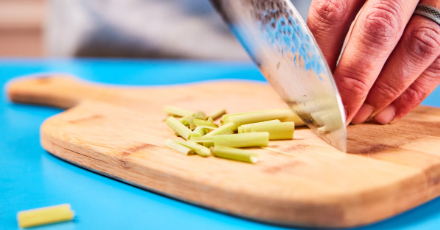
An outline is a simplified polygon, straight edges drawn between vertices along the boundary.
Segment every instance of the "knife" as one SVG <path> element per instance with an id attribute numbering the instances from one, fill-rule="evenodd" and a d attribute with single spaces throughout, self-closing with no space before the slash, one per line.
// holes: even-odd
<path id="1" fill-rule="evenodd" d="M 342 152 L 346 152 L 346 122 L 345 111 L 341 99 L 331 72 L 315 39 L 296 9 L 289 0 L 211 0 L 211 2 L 226 22 L 232 32 L 239 40 L 266 79 L 279 95 L 300 118 L 324 140 Z"/>

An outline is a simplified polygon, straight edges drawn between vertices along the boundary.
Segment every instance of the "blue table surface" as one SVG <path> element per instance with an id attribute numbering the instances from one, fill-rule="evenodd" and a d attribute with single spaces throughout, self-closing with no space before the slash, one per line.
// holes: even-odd
<path id="1" fill-rule="evenodd" d="M 11 103 L 3 92 L 0 102 L 0 182 L 0 229 L 19 229 L 16 219 L 17 211 L 65 203 L 70 203 L 76 215 L 73 221 L 33 228 L 48 230 L 57 229 L 212 229 L 285 229 L 285 228 L 247 220 L 191 205 L 125 184 L 72 165 L 53 156 L 41 148 L 39 141 L 39 129 L 42 122 L 47 118 L 61 112 L 59 109 Z M 0 80 L 5 88 L 8 81 L 18 76 L 38 73 L 57 72 L 70 73 L 91 81 L 113 84 L 128 85 L 165 85 L 217 79 L 243 79 L 264 81 L 256 67 L 248 63 L 186 61 L 109 60 L 84 59 L 78 60 L 16 60 L 0 59 Z M 423 205 L 392 218 L 360 229 L 440 229 L 440 197 Z M 427 100 L 423 104 L 440 106 L 439 98 L 440 90 L 436 90 Z"/>

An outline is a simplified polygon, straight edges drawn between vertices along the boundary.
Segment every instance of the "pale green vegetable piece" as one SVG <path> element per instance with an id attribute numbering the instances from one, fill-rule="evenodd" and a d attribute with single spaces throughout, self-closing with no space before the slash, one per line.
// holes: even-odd
<path id="1" fill-rule="evenodd" d="M 305 126 L 306 126 L 306 123 L 297 115 L 293 112 L 289 115 L 290 116 L 280 119 L 282 122 L 294 122 L 296 127 Z"/>
<path id="2" fill-rule="evenodd" d="M 192 116 L 187 116 L 180 119 L 179 120 L 180 122 L 186 126 L 191 130 L 193 130 L 197 127 L 196 126 L 193 121 L 195 119 L 195 115 L 190 115 Z"/>
<path id="3" fill-rule="evenodd" d="M 180 122 L 184 122 L 185 121 L 190 117 L 193 115 L 188 115 L 190 116 L 185 116 L 178 119 Z"/>
<path id="4" fill-rule="evenodd" d="M 227 123 L 229 123 L 229 117 L 234 116 L 248 114 L 262 112 L 260 111 L 255 111 L 251 112 L 238 113 L 234 114 L 226 114 L 222 116 L 222 122 L 226 124 Z"/>
<path id="5" fill-rule="evenodd" d="M 267 132 L 259 132 L 257 133 L 249 133 L 237 134 L 219 135 L 213 136 L 213 138 L 214 146 L 237 147 L 263 147 L 268 146 L 269 140 L 269 133 Z"/>
<path id="6" fill-rule="evenodd" d="M 184 125 L 176 119 L 173 117 L 168 117 L 166 121 L 167 125 L 169 126 L 177 133 L 182 137 L 187 140 L 188 140 L 191 134 L 191 130 L 189 129 Z"/>
<path id="7" fill-rule="evenodd" d="M 248 150 L 245 150 L 234 148 L 219 146 L 217 146 L 212 148 L 212 153 L 214 156 L 228 159 L 246 162 L 252 163 L 256 163 L 258 160 L 258 154 Z"/>
<path id="8" fill-rule="evenodd" d="M 213 137 L 212 136 L 208 136 L 204 135 L 206 136 L 196 137 L 191 137 L 189 141 L 196 142 L 211 142 L 213 141 Z"/>
<path id="9" fill-rule="evenodd" d="M 206 118 L 206 114 L 204 112 L 200 111 L 199 111 L 195 114 L 195 118 L 200 119 L 201 119 L 205 120 Z"/>
<path id="10" fill-rule="evenodd" d="M 231 129 L 236 130 L 240 126 L 246 124 L 255 123 L 259 122 L 266 121 L 288 117 L 291 112 L 292 111 L 288 110 L 279 109 L 277 110 L 272 110 L 268 111 L 258 112 L 247 114 L 238 115 L 229 117 L 228 122 L 232 122 L 236 125 Z"/>
<path id="11" fill-rule="evenodd" d="M 325 128 L 321 127 L 316 130 L 320 132 L 326 133 L 330 132 L 339 128 L 338 124 L 337 122 L 333 122 L 334 118 L 338 116 L 339 110 L 335 109 L 327 109 L 329 110 L 324 110 L 315 112 L 311 114 L 314 120 L 319 122 L 316 122 L 320 124 L 325 124 Z"/>
<path id="12" fill-rule="evenodd" d="M 189 128 L 191 130 L 195 130 L 196 126 L 197 127 L 194 122 L 194 118 L 195 120 L 194 116 L 192 116 L 188 118 Z"/>
<path id="13" fill-rule="evenodd" d="M 171 149 L 183 154 L 188 155 L 194 154 L 194 151 L 191 149 L 183 145 L 177 143 L 170 139 L 168 139 L 164 142 L 164 146 L 165 146 Z"/>
<path id="14" fill-rule="evenodd" d="M 189 124 L 188 120 L 191 116 L 192 118 L 192 115 L 188 116 L 182 117 L 179 119 L 180 122 L 186 126 L 189 126 Z"/>
<path id="15" fill-rule="evenodd" d="M 207 120 L 209 122 L 213 122 L 215 120 L 211 117 L 208 117 Z"/>
<path id="16" fill-rule="evenodd" d="M 277 123 L 281 123 L 281 121 L 277 119 L 276 120 L 272 120 L 268 121 L 260 122 L 249 124 L 243 125 L 239 127 L 238 128 L 238 133 L 244 133 L 251 132 L 250 129 L 251 126 L 257 124 L 264 124 Z"/>
<path id="17" fill-rule="evenodd" d="M 198 144 L 194 142 L 190 142 L 181 140 L 172 140 L 178 144 L 180 144 L 187 147 L 191 149 L 196 153 L 201 156 L 206 157 L 207 157 L 212 154 L 211 153 L 210 149 Z"/>
<path id="18" fill-rule="evenodd" d="M 293 115 L 294 115 L 293 111 L 289 109 L 268 109 L 270 110 L 265 110 L 255 111 L 247 112 L 232 114 L 227 114 L 223 115 L 222 120 L 226 123 L 230 122 L 229 119 L 229 117 L 240 115 L 245 115 L 259 113 L 264 113 L 276 111 L 287 111 L 286 116 L 288 112 L 289 113 Z M 288 116 L 285 117 L 288 118 Z"/>
<path id="19" fill-rule="evenodd" d="M 190 138 L 189 142 L 193 142 L 197 143 L 206 147 L 210 147 L 214 145 L 212 138 L 213 137 L 208 137 L 205 136 L 201 137 L 196 137 Z"/>
<path id="20" fill-rule="evenodd" d="M 271 140 L 292 139 L 294 134 L 295 126 L 294 122 L 285 122 L 281 123 L 263 123 L 250 125 L 249 129 L 243 131 L 246 133 L 257 132 L 268 132 L 269 134 L 269 139 Z"/>
<path id="21" fill-rule="evenodd" d="M 212 136 L 205 136 L 207 135 L 200 137 L 191 137 L 189 141 L 192 142 L 198 143 L 203 145 L 205 147 L 210 147 L 214 145 L 212 138 Z"/>
<path id="22" fill-rule="evenodd" d="M 245 124 L 253 123 L 270 120 L 277 119 L 278 119 L 282 122 L 284 122 L 293 121 L 297 127 L 307 125 L 290 109 L 271 109 L 269 110 L 256 111 L 250 112 L 233 114 L 229 114 L 223 115 L 222 120 L 224 124 L 231 122 L 238 123 L 237 118 L 232 118 L 238 116 L 242 121 L 242 118 L 252 118 L 257 120 L 253 122 L 241 123 L 237 125 L 239 126 Z M 273 117 L 270 119 L 263 120 L 259 119 L 256 119 L 256 117 L 265 117 L 263 116 Z M 256 115 L 256 114 L 260 114 L 261 115 Z"/>
<path id="23" fill-rule="evenodd" d="M 173 106 L 165 106 L 164 111 L 168 114 L 176 116 L 184 117 L 186 116 L 190 116 L 194 114 L 192 111 L 187 110 L 183 109 Z"/>
<path id="24" fill-rule="evenodd" d="M 217 129 L 218 127 L 215 123 L 199 119 L 194 119 L 193 121 L 196 126 L 199 127 L 207 128 L 212 129 Z"/>
<path id="25" fill-rule="evenodd" d="M 208 129 L 206 128 L 200 127 L 196 127 L 198 128 L 195 128 L 193 132 L 191 133 L 190 140 L 193 137 L 200 137 L 205 135 L 208 131 Z"/>
<path id="26" fill-rule="evenodd" d="M 232 128 L 234 125 L 234 123 L 228 123 L 222 126 L 217 129 L 216 129 L 211 132 L 206 134 L 206 136 L 225 135 L 223 134 L 233 134 Z"/>
<path id="27" fill-rule="evenodd" d="M 226 114 L 226 110 L 224 109 L 220 109 L 222 110 L 219 110 L 209 115 L 210 118 L 211 116 L 213 120 L 217 120 L 219 118 L 223 115 Z"/>
<path id="28" fill-rule="evenodd" d="M 179 122 L 183 123 L 182 124 L 188 127 L 189 127 L 189 123 L 187 119 L 185 119 Z"/>

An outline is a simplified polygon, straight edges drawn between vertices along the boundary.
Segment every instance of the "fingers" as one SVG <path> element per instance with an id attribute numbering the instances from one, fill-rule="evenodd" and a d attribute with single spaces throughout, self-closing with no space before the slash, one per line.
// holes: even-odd
<path id="1" fill-rule="evenodd" d="M 397 44 L 418 2 L 417 0 L 369 0 L 364 7 L 354 28 L 352 34 L 334 74 L 334 77 L 340 93 L 343 102 L 348 112 L 347 123 L 351 121 L 356 114 L 363 103 L 370 89 L 384 66 L 386 61 Z"/>
<path id="2" fill-rule="evenodd" d="M 383 109 L 394 101 L 429 67 L 440 54 L 440 26 L 431 20 L 415 14 L 409 23 L 399 43 L 389 58 L 376 81 L 370 91 L 366 100 L 352 121 L 355 124 L 363 122 Z M 392 112 L 389 107 L 388 110 L 384 111 L 380 117 L 382 117 L 386 114 L 391 114 Z M 389 119 L 380 119 L 381 123 Z"/>
<path id="3" fill-rule="evenodd" d="M 311 5 L 307 22 L 309 28 L 313 34 L 325 57 L 330 68 L 333 72 L 343 44 L 344 39 L 349 29 L 351 23 L 354 19 L 357 13 L 366 0 L 313 0 Z"/>
<path id="4" fill-rule="evenodd" d="M 422 74 L 411 86 L 390 105 L 375 116 L 374 119 L 377 123 L 386 124 L 395 122 L 399 120 L 404 116 L 411 111 L 417 106 L 430 94 L 431 94 L 440 83 L 440 58 L 437 58 Z M 388 112 L 384 111 L 388 109 Z"/>

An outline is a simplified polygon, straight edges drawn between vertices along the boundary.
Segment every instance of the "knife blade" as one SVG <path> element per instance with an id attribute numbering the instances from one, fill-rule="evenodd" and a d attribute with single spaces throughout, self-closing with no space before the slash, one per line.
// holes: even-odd
<path id="1" fill-rule="evenodd" d="M 342 152 L 346 152 L 346 124 L 345 111 L 341 99 L 331 72 L 315 39 L 303 20 L 293 5 L 289 0 L 211 0 L 211 2 L 227 23 L 232 33 L 236 36 L 269 83 L 294 112 L 313 130 L 324 140 Z"/>

